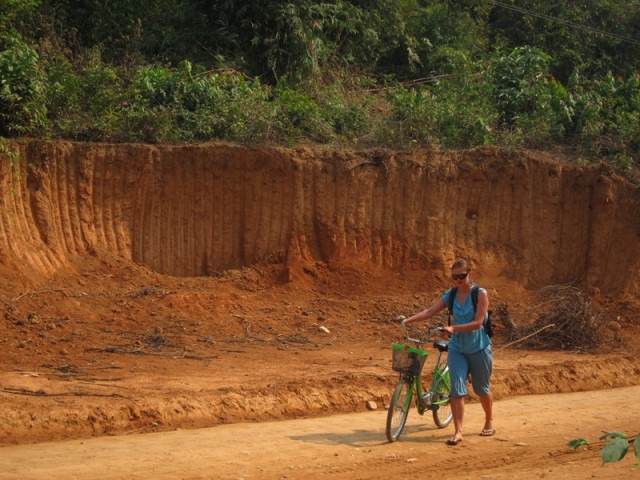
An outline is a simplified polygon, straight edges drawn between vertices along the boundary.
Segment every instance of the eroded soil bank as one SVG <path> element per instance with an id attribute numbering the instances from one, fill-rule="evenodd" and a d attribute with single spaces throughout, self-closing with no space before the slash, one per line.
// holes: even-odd
<path id="1" fill-rule="evenodd" d="M 353 265 L 396 271 L 417 265 L 442 273 L 451 257 L 463 253 L 474 258 L 488 281 L 501 276 L 531 288 L 574 281 L 604 291 L 636 289 L 638 285 L 640 214 L 638 188 L 602 165 L 583 167 L 536 152 L 487 149 L 453 152 L 340 151 L 317 149 L 246 148 L 227 145 L 188 147 L 31 142 L 17 145 L 17 160 L 3 159 L 0 175 L 3 208 L 0 219 L 3 262 L 29 274 L 39 272 L 47 276 L 67 267 L 76 257 L 114 255 L 170 276 L 204 276 L 261 263 L 325 262 L 334 270 Z"/>
<path id="2" fill-rule="evenodd" d="M 448 287 L 447 270 L 454 256 L 466 255 L 475 263 L 474 279 L 488 289 L 494 306 L 509 314 L 497 317 L 495 393 L 498 398 L 527 393 L 556 393 L 638 384 L 638 268 L 640 195 L 634 185 L 604 166 L 581 167 L 537 152 L 482 150 L 449 153 L 246 148 L 234 146 L 170 147 L 29 142 L 17 145 L 17 160 L 3 158 L 0 170 L 0 293 L 4 307 L 0 330 L 0 443 L 5 444 L 307 416 L 364 410 L 371 399 L 383 408 L 396 378 L 390 369 L 389 344 L 400 337 L 394 317 L 421 309 Z M 512 326 L 532 323 L 544 306 L 538 291 L 543 286 L 569 283 L 587 292 L 601 321 L 601 347 L 592 351 L 539 352 L 510 346 Z"/>

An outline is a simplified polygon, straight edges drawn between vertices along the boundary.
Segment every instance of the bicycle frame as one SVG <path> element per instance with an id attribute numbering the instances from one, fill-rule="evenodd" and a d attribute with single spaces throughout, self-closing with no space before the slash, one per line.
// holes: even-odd
<path id="1" fill-rule="evenodd" d="M 447 389 L 450 390 L 450 379 L 448 374 L 449 369 L 447 364 L 441 371 L 441 362 L 443 353 L 439 349 L 437 359 L 434 365 L 429 390 L 422 390 L 422 369 L 419 374 L 414 376 L 407 374 L 400 374 L 401 378 L 404 378 L 411 383 L 411 393 L 407 397 L 407 401 L 404 407 L 409 409 L 414 396 L 416 397 L 416 407 L 421 415 L 426 411 L 435 408 L 441 404 L 448 403 L 449 399 L 437 399 L 433 402 L 429 402 L 425 405 L 422 401 L 424 395 L 436 394 L 435 388 L 443 382 Z"/>
<path id="2" fill-rule="evenodd" d="M 441 362 L 443 352 L 439 350 L 436 362 L 433 369 L 431 383 L 429 390 L 422 392 L 421 375 L 416 376 L 415 381 L 415 391 L 418 399 L 422 400 L 424 396 L 430 394 L 432 395 L 425 406 L 422 401 L 418 401 L 418 409 L 421 414 L 428 409 L 434 409 L 445 403 L 449 403 L 449 398 L 437 399 L 433 402 L 433 395 L 437 394 L 436 390 L 441 383 L 443 383 L 448 391 L 450 391 L 450 384 L 449 369 L 448 364 L 441 368 L 442 363 Z"/>
<path id="3" fill-rule="evenodd" d="M 414 395 L 416 399 L 415 404 L 419 414 L 423 416 L 426 411 L 432 411 L 434 422 L 438 428 L 445 428 L 452 421 L 452 415 L 450 409 L 450 390 L 451 384 L 448 366 L 443 360 L 443 353 L 448 350 L 448 342 L 437 341 L 432 344 L 439 352 L 434 366 L 431 381 L 428 390 L 423 390 L 422 377 L 422 369 L 429 353 L 419 347 L 429 342 L 437 331 L 442 331 L 441 327 L 433 330 L 427 338 L 416 339 L 406 335 L 406 340 L 413 343 L 416 347 L 411 347 L 405 344 L 395 344 L 391 347 L 394 352 L 394 369 L 400 372 L 399 380 L 392 395 L 387 416 L 386 434 L 390 442 L 396 441 L 402 433 L 409 413 Z M 420 355 L 424 359 L 416 361 L 415 355 Z M 402 351 L 407 351 L 408 358 L 403 356 Z M 398 357 L 396 366 L 396 353 Z"/>

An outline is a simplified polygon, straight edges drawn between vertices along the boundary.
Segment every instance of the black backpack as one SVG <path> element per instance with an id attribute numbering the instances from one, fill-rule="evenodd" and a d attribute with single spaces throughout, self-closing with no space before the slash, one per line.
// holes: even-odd
<path id="1" fill-rule="evenodd" d="M 455 299 L 457 292 L 458 287 L 453 287 L 449 295 L 448 300 L 448 308 L 449 316 L 448 320 L 450 326 L 451 323 L 451 315 L 453 315 L 453 303 Z M 493 332 L 494 328 L 491 321 L 491 310 L 488 310 L 486 319 L 483 324 L 484 331 L 490 338 L 493 336 Z M 479 286 L 474 285 L 471 290 L 471 296 L 474 309 L 476 312 L 477 305 Z"/>

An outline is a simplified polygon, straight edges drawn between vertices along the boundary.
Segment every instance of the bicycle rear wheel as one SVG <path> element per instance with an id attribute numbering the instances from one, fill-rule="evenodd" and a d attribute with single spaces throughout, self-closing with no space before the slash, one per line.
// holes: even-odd
<path id="1" fill-rule="evenodd" d="M 411 403 L 412 391 L 412 383 L 403 377 L 396 386 L 389 405 L 386 426 L 386 435 L 389 442 L 394 442 L 398 439 L 405 425 Z"/>
<path id="2" fill-rule="evenodd" d="M 448 426 L 452 419 L 452 413 L 450 403 L 450 379 L 448 367 L 446 366 L 440 370 L 440 374 L 434 385 L 432 401 L 435 404 L 433 410 L 433 418 L 436 425 L 440 428 L 444 428 Z"/>

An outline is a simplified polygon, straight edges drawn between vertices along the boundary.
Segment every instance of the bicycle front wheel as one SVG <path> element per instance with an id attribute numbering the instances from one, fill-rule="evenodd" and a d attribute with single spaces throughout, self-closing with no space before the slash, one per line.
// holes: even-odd
<path id="1" fill-rule="evenodd" d="M 433 412 L 433 418 L 436 425 L 440 428 L 444 428 L 448 426 L 452 419 L 452 413 L 450 403 L 450 379 L 448 367 L 446 366 L 441 369 L 437 379 L 434 384 L 432 401 L 434 405 Z"/>
<path id="2" fill-rule="evenodd" d="M 394 442 L 398 439 L 405 425 L 411 403 L 412 391 L 412 383 L 403 377 L 396 386 L 389 405 L 386 426 L 386 435 L 389 442 Z"/>

